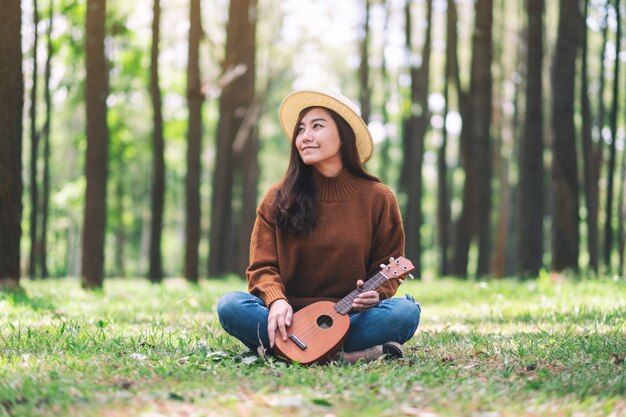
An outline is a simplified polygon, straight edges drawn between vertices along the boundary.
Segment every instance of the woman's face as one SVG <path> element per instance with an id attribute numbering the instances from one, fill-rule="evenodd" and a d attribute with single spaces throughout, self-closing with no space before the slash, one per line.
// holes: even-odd
<path id="1" fill-rule="evenodd" d="M 305 164 L 313 166 L 316 170 L 325 175 L 331 176 L 339 172 L 343 167 L 340 151 L 341 145 L 341 141 L 338 129 L 336 123 L 327 111 L 322 108 L 316 107 L 307 112 L 302 119 L 297 129 L 296 138 L 296 147 L 300 156 Z"/>

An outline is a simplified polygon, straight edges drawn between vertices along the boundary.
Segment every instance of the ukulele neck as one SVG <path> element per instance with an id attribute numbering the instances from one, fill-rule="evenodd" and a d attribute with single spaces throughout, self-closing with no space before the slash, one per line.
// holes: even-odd
<path id="1" fill-rule="evenodd" d="M 352 308 L 353 301 L 358 297 L 361 293 L 374 290 L 378 288 L 388 278 L 380 272 L 378 273 L 366 281 L 363 286 L 357 288 L 345 297 L 335 304 L 335 310 L 340 314 L 344 315 L 348 313 Z"/>

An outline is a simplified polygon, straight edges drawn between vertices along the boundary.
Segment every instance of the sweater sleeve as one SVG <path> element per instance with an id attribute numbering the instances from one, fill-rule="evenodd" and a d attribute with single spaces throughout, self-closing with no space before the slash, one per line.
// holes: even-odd
<path id="1" fill-rule="evenodd" d="M 369 277 L 380 271 L 380 264 L 389 264 L 389 258 L 392 257 L 396 258 L 404 255 L 405 237 L 401 215 L 396 198 L 390 190 L 385 187 L 385 196 L 379 200 L 382 204 L 375 220 L 376 224 L 374 230 L 373 244 L 370 258 Z M 397 279 L 391 279 L 383 283 L 378 289 L 381 299 L 390 298 L 394 296 L 400 284 Z"/>
<path id="2" fill-rule="evenodd" d="M 249 292 L 258 297 L 269 307 L 274 300 L 281 299 L 286 299 L 285 287 L 280 275 L 277 249 L 276 234 L 276 226 L 273 221 L 272 210 L 272 202 L 276 191 L 272 188 L 266 195 L 257 209 L 257 216 L 251 237 L 250 250 L 250 263 L 246 271 Z"/>

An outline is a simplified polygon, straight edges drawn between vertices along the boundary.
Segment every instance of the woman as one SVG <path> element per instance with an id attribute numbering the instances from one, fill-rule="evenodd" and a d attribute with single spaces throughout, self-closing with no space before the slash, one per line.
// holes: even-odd
<path id="1" fill-rule="evenodd" d="M 328 91 L 300 90 L 292 93 L 283 100 L 279 113 L 282 128 L 291 140 L 290 162 L 283 180 L 269 190 L 259 205 L 250 248 L 250 264 L 247 271 L 249 293 L 235 292 L 225 295 L 218 304 L 218 315 L 223 328 L 259 354 L 271 353 L 277 336 L 285 340 L 294 312 L 314 302 L 325 300 L 338 301 L 379 271 L 380 265 L 404 253 L 404 234 L 400 212 L 394 194 L 376 178 L 366 173 L 362 165 L 372 156 L 373 142 L 369 130 L 352 103 L 343 95 Z M 392 298 L 399 284 L 396 280 L 388 280 L 375 291 L 365 291 L 354 301 L 350 315 L 350 327 L 340 355 L 341 359 L 351 363 L 360 359 L 369 361 L 385 355 L 398 358 L 403 356 L 401 345 L 413 336 L 419 323 L 420 309 L 411 296 Z"/>

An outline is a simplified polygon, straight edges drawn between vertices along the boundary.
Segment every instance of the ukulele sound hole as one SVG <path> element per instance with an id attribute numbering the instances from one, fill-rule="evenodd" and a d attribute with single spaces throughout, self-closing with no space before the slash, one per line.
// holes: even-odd
<path id="1" fill-rule="evenodd" d="M 331 327 L 333 323 L 333 321 L 331 317 L 326 315 L 322 315 L 317 318 L 317 325 L 322 329 L 327 329 Z"/>

